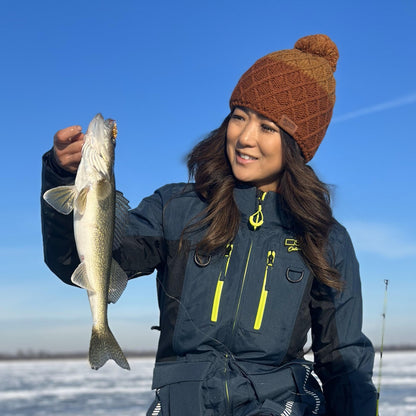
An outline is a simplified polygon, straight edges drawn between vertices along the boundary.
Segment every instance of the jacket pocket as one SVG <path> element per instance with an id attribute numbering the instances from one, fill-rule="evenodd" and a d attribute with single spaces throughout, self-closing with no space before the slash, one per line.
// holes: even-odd
<path id="1" fill-rule="evenodd" d="M 259 330 L 261 327 L 263 319 L 266 304 L 268 293 L 268 282 L 267 282 L 269 270 L 273 267 L 276 255 L 274 250 L 270 250 L 267 254 L 266 265 L 263 279 L 263 283 L 255 320 L 254 327 L 255 330 Z"/>
<path id="2" fill-rule="evenodd" d="M 217 282 L 211 313 L 211 322 L 217 322 L 218 318 L 218 314 L 221 300 L 222 291 L 230 260 L 233 249 L 233 244 L 228 244 L 226 248 L 225 259 L 225 263 L 223 268 L 220 272 Z"/>
<path id="3" fill-rule="evenodd" d="M 243 368 L 251 381 L 256 393 L 259 403 L 259 408 L 246 416 L 258 416 L 262 415 L 275 416 L 302 416 L 310 413 L 305 413 L 307 405 L 300 401 L 298 387 L 293 375 L 292 369 L 290 365 L 279 367 L 268 366 L 249 363 L 249 364 L 244 363 Z"/>
<path id="4" fill-rule="evenodd" d="M 201 387 L 202 380 L 206 378 L 206 374 L 210 365 L 209 362 L 171 362 L 167 363 L 157 363 L 154 368 L 152 389 L 156 389 L 156 398 L 146 416 L 190 416 L 204 414 L 204 405 Z"/>

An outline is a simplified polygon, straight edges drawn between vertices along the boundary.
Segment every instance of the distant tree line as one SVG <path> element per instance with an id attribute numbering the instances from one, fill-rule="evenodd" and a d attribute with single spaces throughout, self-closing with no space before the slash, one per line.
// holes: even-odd
<path id="1" fill-rule="evenodd" d="M 0 360 L 32 360 L 47 359 L 88 359 L 88 353 L 84 352 L 54 352 L 38 351 L 28 350 L 26 351 L 20 350 L 15 353 L 0 353 Z M 156 355 L 155 351 L 127 351 L 125 353 L 126 357 L 131 358 L 152 358 Z"/>
<path id="2" fill-rule="evenodd" d="M 88 353 L 84 352 L 48 352 L 46 351 L 20 350 L 15 353 L 0 353 L 0 360 L 4 361 L 7 360 L 23 360 L 56 359 L 88 359 Z M 416 350 L 416 344 L 401 344 L 399 345 L 392 345 L 384 346 L 383 351 L 412 351 Z M 127 351 L 125 354 L 127 358 L 154 358 L 156 354 L 155 351 Z M 378 353 L 381 349 L 376 346 L 375 349 Z"/>

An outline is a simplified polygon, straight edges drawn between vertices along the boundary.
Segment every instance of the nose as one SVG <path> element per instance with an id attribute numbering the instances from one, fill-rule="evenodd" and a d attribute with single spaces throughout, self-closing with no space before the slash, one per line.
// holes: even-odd
<path id="1" fill-rule="evenodd" d="M 254 147 L 256 143 L 257 139 L 257 130 L 255 121 L 249 119 L 246 124 L 245 122 L 244 128 L 242 128 L 238 136 L 238 140 L 237 143 L 242 147 Z"/>

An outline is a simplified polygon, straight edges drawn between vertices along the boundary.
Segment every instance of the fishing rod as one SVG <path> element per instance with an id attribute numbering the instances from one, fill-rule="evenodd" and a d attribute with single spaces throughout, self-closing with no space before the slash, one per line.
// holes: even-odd
<path id="1" fill-rule="evenodd" d="M 387 293 L 389 280 L 388 279 L 384 279 L 385 288 L 384 301 L 382 319 L 382 330 L 381 339 L 380 354 L 379 367 L 378 380 L 377 393 L 377 397 L 376 416 L 379 416 L 379 401 L 381 385 L 382 371 L 382 361 L 383 353 L 384 341 L 385 327 L 385 323 L 387 304 Z"/>

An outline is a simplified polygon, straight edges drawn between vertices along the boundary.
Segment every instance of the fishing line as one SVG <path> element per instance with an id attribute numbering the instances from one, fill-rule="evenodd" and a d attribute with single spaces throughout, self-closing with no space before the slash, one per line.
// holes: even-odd
<path id="1" fill-rule="evenodd" d="M 379 401 L 381 385 L 382 371 L 382 363 L 383 353 L 384 341 L 385 327 L 385 323 L 387 304 L 387 293 L 389 280 L 384 278 L 385 288 L 384 301 L 382 319 L 382 332 L 381 339 L 380 354 L 379 367 L 378 380 L 377 393 L 377 397 L 376 416 L 379 416 Z"/>

